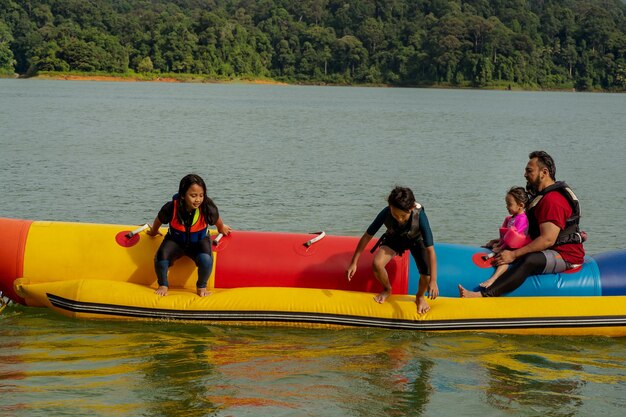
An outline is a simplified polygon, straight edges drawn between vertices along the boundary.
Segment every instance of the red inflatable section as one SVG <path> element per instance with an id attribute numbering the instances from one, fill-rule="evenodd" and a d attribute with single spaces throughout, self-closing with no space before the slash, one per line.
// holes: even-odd
<path id="1" fill-rule="evenodd" d="M 335 289 L 371 292 L 378 292 L 383 289 L 372 273 L 373 256 L 369 251 L 375 242 L 374 238 L 359 259 L 357 272 L 349 283 L 346 278 L 346 272 L 359 238 L 340 236 L 327 236 L 307 248 L 304 244 L 317 235 L 313 234 L 295 234 L 234 231 L 228 236 L 222 238 L 217 246 L 215 281 L 215 288 L 260 287 L 287 287 Z M 394 294 L 406 294 L 408 283 L 408 250 L 403 256 L 395 258 L 386 266 Z"/>
<path id="2" fill-rule="evenodd" d="M 23 273 L 23 269 L 24 253 L 27 235 L 32 221 L 0 218 L 0 230 L 2 230 L 2 239 L 0 239 L 0 290 L 10 298 L 14 300 L 23 300 L 14 292 L 13 283 L 15 279 L 22 277 Z"/>

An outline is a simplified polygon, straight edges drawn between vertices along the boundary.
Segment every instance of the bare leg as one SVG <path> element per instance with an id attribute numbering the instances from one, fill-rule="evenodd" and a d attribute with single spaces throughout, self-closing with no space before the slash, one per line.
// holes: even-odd
<path id="1" fill-rule="evenodd" d="M 166 296 L 168 292 L 168 287 L 166 286 L 159 286 L 155 292 L 155 294 L 162 296 Z"/>
<path id="2" fill-rule="evenodd" d="M 392 289 L 388 278 L 388 274 L 385 268 L 386 264 L 395 256 L 395 252 L 387 246 L 381 246 L 374 257 L 373 266 L 373 272 L 378 281 L 380 282 L 384 290 L 373 298 L 375 301 L 382 304 L 392 294 Z"/>
<path id="3" fill-rule="evenodd" d="M 493 275 L 487 280 L 479 284 L 481 286 L 479 287 L 487 288 L 493 284 L 508 268 L 509 265 L 505 264 L 503 265 L 499 265 L 496 269 Z"/>
<path id="4" fill-rule="evenodd" d="M 470 291 L 464 288 L 459 284 L 458 286 L 460 298 L 482 298 L 483 296 L 481 292 L 476 292 Z"/>
<path id="5" fill-rule="evenodd" d="M 422 314 L 428 312 L 430 309 L 430 307 L 426 300 L 425 293 L 428 287 L 430 280 L 430 276 L 420 274 L 420 279 L 418 287 L 418 293 L 417 291 L 415 302 L 417 306 L 417 310 L 418 314 Z"/>

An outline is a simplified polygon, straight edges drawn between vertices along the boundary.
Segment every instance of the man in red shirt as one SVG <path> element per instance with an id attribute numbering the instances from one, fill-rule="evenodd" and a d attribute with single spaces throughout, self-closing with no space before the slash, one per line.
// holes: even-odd
<path id="1" fill-rule="evenodd" d="M 530 154 L 524 175 L 527 181 L 527 188 L 532 194 L 536 195 L 527 208 L 527 214 L 529 221 L 529 234 L 533 240 L 527 245 L 515 250 L 503 250 L 494 259 L 494 265 L 512 264 L 510 268 L 491 286 L 477 292 L 469 291 L 459 285 L 460 296 L 464 298 L 491 297 L 511 292 L 520 286 L 529 275 L 557 273 L 576 267 L 584 262 L 584 249 L 581 241 L 574 236 L 579 235 L 578 222 L 580 215 L 578 200 L 569 187 L 564 182 L 556 182 L 555 177 L 556 168 L 553 159 L 545 151 L 535 151 Z"/>

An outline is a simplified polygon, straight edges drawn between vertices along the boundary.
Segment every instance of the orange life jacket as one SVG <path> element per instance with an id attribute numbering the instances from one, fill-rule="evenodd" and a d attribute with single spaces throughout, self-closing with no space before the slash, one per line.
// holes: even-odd
<path id="1" fill-rule="evenodd" d="M 184 224 L 180 220 L 178 214 L 179 206 L 179 202 L 178 198 L 173 200 L 174 205 L 172 218 L 169 224 L 169 232 L 176 242 L 183 244 L 196 243 L 205 238 L 207 235 L 208 224 L 200 208 L 197 208 L 193 214 L 193 219 L 190 228 L 186 228 Z"/>

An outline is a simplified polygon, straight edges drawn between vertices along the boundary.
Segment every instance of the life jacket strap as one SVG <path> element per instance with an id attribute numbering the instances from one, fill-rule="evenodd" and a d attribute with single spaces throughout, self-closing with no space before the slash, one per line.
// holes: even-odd
<path id="1" fill-rule="evenodd" d="M 370 251 L 371 254 L 373 254 L 382 244 L 386 238 L 387 237 L 387 233 L 384 233 L 378 240 L 375 245 L 374 245 Z"/>

